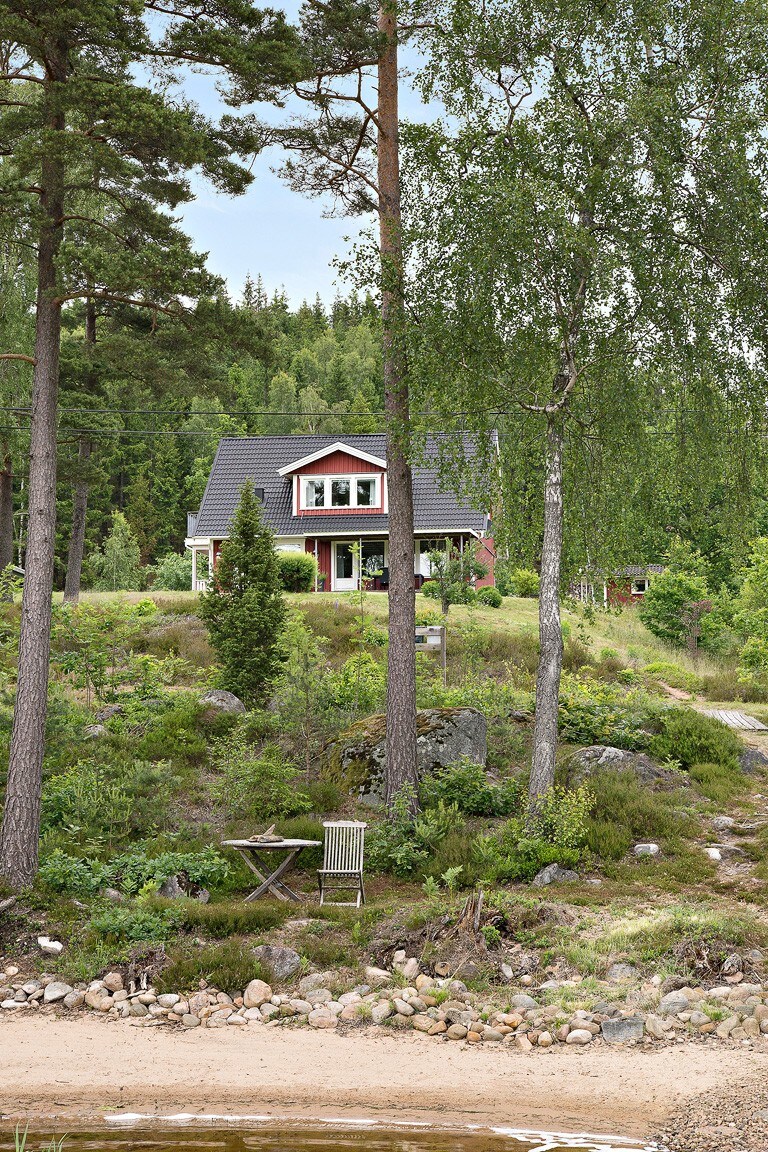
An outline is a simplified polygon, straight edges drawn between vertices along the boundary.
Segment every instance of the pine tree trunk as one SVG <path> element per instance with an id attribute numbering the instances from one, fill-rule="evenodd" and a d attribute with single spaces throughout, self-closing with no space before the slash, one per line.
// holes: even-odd
<path id="1" fill-rule="evenodd" d="M 378 65 L 378 171 L 380 246 L 382 274 L 383 366 L 387 447 L 387 471 L 389 522 L 389 637 L 386 718 L 386 802 L 390 810 L 401 788 L 416 781 L 415 613 L 413 502 L 411 466 L 409 460 L 410 413 L 403 326 L 403 265 L 400 196 L 397 18 L 395 3 L 385 3 L 379 10 L 378 29 L 388 40 Z"/>
<path id="2" fill-rule="evenodd" d="M 2 456 L 0 471 L 0 573 L 13 562 L 14 549 L 13 528 L 13 476 L 11 455 L 6 446 Z"/>
<path id="3" fill-rule="evenodd" d="M 74 488 L 71 536 L 69 544 L 64 593 L 64 603 L 77 603 L 79 599 L 84 551 L 88 499 L 89 495 L 89 484 L 85 471 L 92 451 L 91 441 L 81 437 L 78 452 L 78 475 Z"/>
<path id="4" fill-rule="evenodd" d="M 51 148 L 41 163 L 41 222 L 38 246 L 35 351 L 30 446 L 27 543 L 19 645 L 18 678 L 11 739 L 6 796 L 0 840 L 0 871 L 13 888 L 18 889 L 32 882 L 37 873 L 42 769 L 46 719 L 56 512 L 56 429 L 61 321 L 61 306 L 57 298 L 57 255 L 61 244 L 64 207 L 64 164 L 56 148 Z M 66 81 L 66 49 L 58 43 L 50 47 L 46 85 L 49 90 L 49 129 L 54 138 L 64 133 L 64 116 L 55 109 L 58 102 L 50 90 L 53 85 Z"/>
<path id="5" fill-rule="evenodd" d="M 539 601 L 539 625 L 540 651 L 537 675 L 532 767 L 529 794 L 531 811 L 536 809 L 538 799 L 554 785 L 558 729 L 558 706 L 563 657 L 563 644 L 560 615 L 560 579 L 563 536 L 563 429 L 562 414 L 548 418 L 546 438 L 546 474 L 544 500 L 544 522 Z"/>

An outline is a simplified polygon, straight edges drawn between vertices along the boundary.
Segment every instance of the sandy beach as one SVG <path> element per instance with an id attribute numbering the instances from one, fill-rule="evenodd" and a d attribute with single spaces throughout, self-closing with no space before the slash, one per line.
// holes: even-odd
<path id="1" fill-rule="evenodd" d="M 121 1113 L 291 1117 L 297 1119 L 375 1117 L 381 1119 L 431 1121 L 438 1125 L 499 1125 L 570 1132 L 589 1131 L 636 1137 L 648 1136 L 691 1097 L 768 1074 L 768 1053 L 719 1046 L 691 1045 L 636 1050 L 604 1048 L 579 1051 L 560 1047 L 532 1055 L 451 1044 L 437 1045 L 415 1033 L 389 1037 L 377 1031 L 355 1035 L 262 1028 L 181 1031 L 131 1026 L 91 1018 L 65 1021 L 49 1018 L 3 1020 L 0 1026 L 0 1121 L 5 1124 L 20 1120 L 41 1126 L 103 1123 L 105 1116 Z"/>

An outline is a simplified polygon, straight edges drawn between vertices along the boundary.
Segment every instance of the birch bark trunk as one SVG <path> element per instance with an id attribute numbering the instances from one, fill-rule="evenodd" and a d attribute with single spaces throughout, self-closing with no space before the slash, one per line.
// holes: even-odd
<path id="1" fill-rule="evenodd" d="M 546 474 L 544 500 L 544 521 L 539 606 L 539 626 L 540 650 L 537 674 L 532 766 L 529 791 L 530 809 L 535 812 L 538 801 L 554 784 L 558 729 L 559 690 L 562 671 L 563 647 L 560 612 L 560 583 L 563 528 L 563 416 L 559 413 L 548 417 L 546 435 Z"/>

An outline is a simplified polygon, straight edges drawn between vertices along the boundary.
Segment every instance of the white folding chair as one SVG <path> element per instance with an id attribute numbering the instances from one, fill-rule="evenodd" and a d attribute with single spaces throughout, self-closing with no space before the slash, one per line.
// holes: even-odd
<path id="1" fill-rule="evenodd" d="M 356 901 L 328 901 L 339 906 L 358 907 L 365 902 L 363 879 L 364 835 L 367 824 L 359 821 L 327 821 L 322 823 L 325 831 L 323 868 L 318 871 L 321 906 L 325 901 L 326 891 L 356 891 Z"/>

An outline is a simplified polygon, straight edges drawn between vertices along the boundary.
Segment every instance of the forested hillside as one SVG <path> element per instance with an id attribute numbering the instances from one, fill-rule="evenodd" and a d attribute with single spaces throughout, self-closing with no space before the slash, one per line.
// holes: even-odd
<path id="1" fill-rule="evenodd" d="M 183 547 L 187 510 L 197 508 L 220 435 L 375 431 L 382 402 L 378 322 L 373 301 L 338 297 L 328 310 L 319 299 L 292 311 L 280 292 L 269 298 L 258 281 L 246 283 L 241 301 L 233 305 L 224 294 L 201 301 L 185 321 L 111 304 L 106 314 L 94 316 L 96 343 L 88 339 L 85 309 L 69 310 L 62 352 L 64 368 L 60 424 L 57 571 L 59 585 L 63 583 L 72 519 L 74 484 L 88 483 L 85 582 L 92 576 L 88 562 L 108 534 L 113 511 L 122 510 L 139 542 L 144 565 Z M 29 366 L 17 363 L 1 366 L 0 389 L 4 413 L 0 454 L 13 474 L 15 555 L 24 523 L 24 474 L 26 470 Z M 6 322 L 32 323 L 23 306 L 22 281 L 0 300 Z"/>

